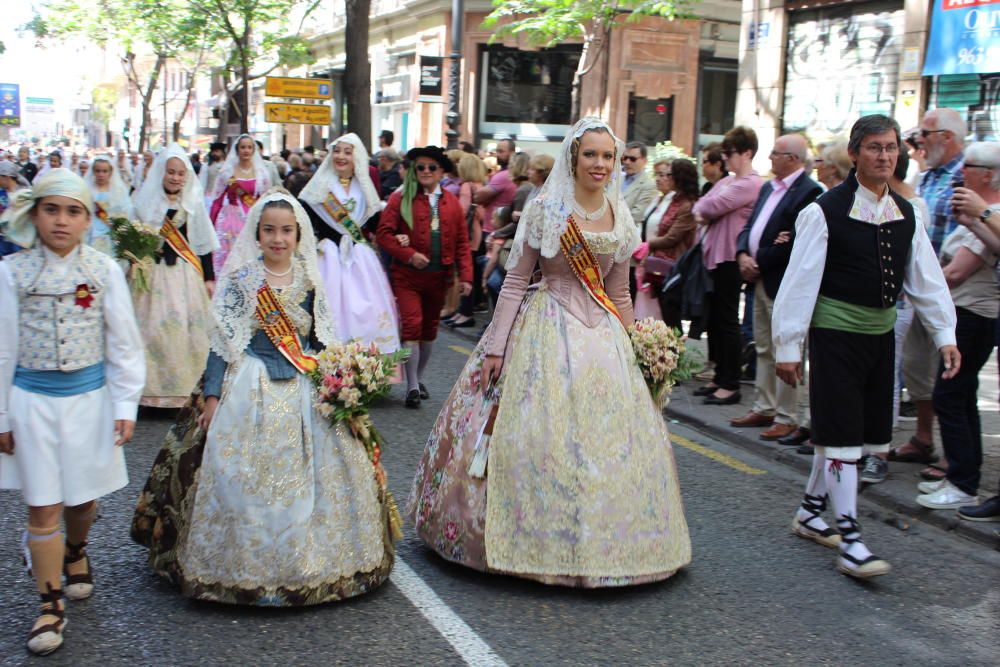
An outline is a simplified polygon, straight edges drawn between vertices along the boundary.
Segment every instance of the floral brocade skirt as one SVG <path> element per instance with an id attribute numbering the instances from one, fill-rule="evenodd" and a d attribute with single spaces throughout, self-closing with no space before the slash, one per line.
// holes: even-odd
<path id="1" fill-rule="evenodd" d="M 585 327 L 543 287 L 527 296 L 510 334 L 505 357 L 500 404 L 489 447 L 486 479 L 472 477 L 468 471 L 486 414 L 479 385 L 485 348 L 481 342 L 467 363 L 435 423 L 416 474 L 408 508 L 420 538 L 443 558 L 478 570 L 500 572 L 553 584 L 584 587 L 624 586 L 666 579 L 691 561 L 691 548 L 672 450 L 663 416 L 654 404 L 637 365 L 626 331 L 610 315 L 594 328 Z"/>
<path id="2" fill-rule="evenodd" d="M 228 200 L 221 207 L 214 223 L 216 234 L 220 244 L 219 249 L 213 252 L 213 264 L 216 275 L 220 274 L 230 251 L 240 233 L 245 225 L 248 209 L 245 211 L 241 203 L 231 204 Z"/>
<path id="3" fill-rule="evenodd" d="M 203 406 L 200 394 L 193 395 L 167 436 L 136 507 L 132 527 L 132 539 L 149 549 L 149 565 L 155 572 L 176 584 L 187 597 L 224 603 L 263 606 L 303 606 L 350 598 L 375 589 L 389 577 L 394 561 L 388 506 L 376 483 L 373 468 L 362 444 L 343 426 L 331 427 L 312 407 L 314 388 L 303 375 L 286 381 L 270 380 L 261 361 L 247 356 L 228 371 L 222 397 L 207 435 L 196 425 Z"/>
<path id="4" fill-rule="evenodd" d="M 209 333 L 212 320 L 210 300 L 201 275 L 186 260 L 178 259 L 175 265 L 169 266 L 165 263 L 154 264 L 150 279 L 150 291 L 143 293 L 132 292 L 135 313 L 145 345 L 146 367 L 146 383 L 139 405 L 162 408 L 179 408 L 184 406 L 205 369 L 209 351 Z"/>

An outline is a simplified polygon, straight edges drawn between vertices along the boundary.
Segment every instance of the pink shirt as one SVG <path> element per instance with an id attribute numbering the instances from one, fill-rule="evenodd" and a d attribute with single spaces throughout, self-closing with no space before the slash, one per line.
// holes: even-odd
<path id="1" fill-rule="evenodd" d="M 763 181 L 757 173 L 752 172 L 743 177 L 727 176 L 715 184 L 711 190 L 694 205 L 693 213 L 708 222 L 708 229 L 702 241 L 703 262 L 710 271 L 723 262 L 735 261 L 737 237 L 744 227 L 751 214 Z"/>
<path id="2" fill-rule="evenodd" d="M 800 168 L 784 179 L 774 179 L 770 182 L 772 190 L 760 211 L 751 228 L 748 241 L 750 256 L 755 259 L 759 248 L 760 240 L 771 216 L 795 180 L 803 173 L 804 169 Z"/>
<path id="3" fill-rule="evenodd" d="M 512 182 L 508 169 L 503 169 L 491 177 L 487 185 L 492 190 L 497 193 L 495 198 L 487 205 L 484 207 L 483 228 L 484 232 L 488 233 L 493 231 L 493 215 L 495 210 L 500 207 L 510 206 L 513 202 L 518 187 Z"/>

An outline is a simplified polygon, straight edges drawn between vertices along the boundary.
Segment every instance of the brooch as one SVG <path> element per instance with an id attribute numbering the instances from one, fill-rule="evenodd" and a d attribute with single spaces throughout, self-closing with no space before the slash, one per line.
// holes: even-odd
<path id="1" fill-rule="evenodd" d="M 87 283 L 82 283 L 77 285 L 75 291 L 75 305 L 76 305 L 84 309 L 91 307 L 94 298 Z"/>

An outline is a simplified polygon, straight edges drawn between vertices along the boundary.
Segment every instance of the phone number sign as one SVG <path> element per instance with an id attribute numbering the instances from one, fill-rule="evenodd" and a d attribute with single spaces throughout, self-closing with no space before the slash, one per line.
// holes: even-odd
<path id="1" fill-rule="evenodd" d="M 1000 0 L 934 0 L 930 39 L 922 75 L 977 74 L 1000 72 Z"/>

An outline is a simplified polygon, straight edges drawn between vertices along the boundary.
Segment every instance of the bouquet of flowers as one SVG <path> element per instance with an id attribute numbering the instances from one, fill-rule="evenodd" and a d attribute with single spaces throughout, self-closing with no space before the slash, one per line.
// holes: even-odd
<path id="1" fill-rule="evenodd" d="M 402 520 L 394 500 L 387 487 L 385 472 L 380 462 L 383 440 L 370 418 L 369 407 L 374 400 L 388 394 L 394 369 L 408 357 L 409 351 L 401 350 L 391 354 L 382 354 L 374 343 L 367 346 L 356 340 L 347 343 L 331 345 L 317 355 L 317 368 L 309 374 L 317 388 L 316 408 L 332 425 L 342 421 L 363 445 L 373 466 L 380 493 L 380 499 L 389 510 L 389 520 L 394 539 L 402 538 Z"/>
<path id="2" fill-rule="evenodd" d="M 150 288 L 150 278 L 156 254 L 162 246 L 163 238 L 157 229 L 138 221 L 133 221 L 120 217 L 113 217 L 108 220 L 111 237 L 114 243 L 118 257 L 131 262 L 131 283 L 138 294 L 148 292 Z"/>
<path id="3" fill-rule="evenodd" d="M 655 404 L 660 408 L 664 406 L 674 384 L 680 381 L 690 378 L 697 363 L 692 354 L 686 350 L 684 339 L 681 332 L 666 325 L 663 321 L 651 317 L 636 322 L 629 331 L 634 352 Z"/>

